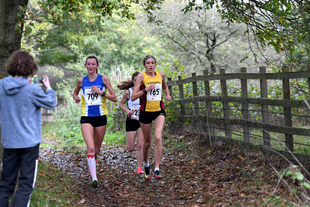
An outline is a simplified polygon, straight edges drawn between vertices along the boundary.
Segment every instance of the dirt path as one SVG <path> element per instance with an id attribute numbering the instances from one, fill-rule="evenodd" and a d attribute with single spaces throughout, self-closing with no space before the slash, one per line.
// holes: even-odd
<path id="1" fill-rule="evenodd" d="M 40 158 L 53 163 L 76 180 L 76 192 L 80 197 L 77 206 L 179 206 L 238 206 L 287 205 L 298 202 L 287 192 L 287 188 L 281 184 L 276 188 L 279 178 L 271 167 L 271 163 L 276 169 L 280 170 L 286 167 L 282 159 L 278 159 L 266 161 L 261 153 L 243 153 L 235 146 L 228 146 L 221 144 L 211 147 L 199 141 L 201 139 L 193 134 L 182 136 L 173 136 L 165 137 L 163 144 L 163 152 L 161 168 L 163 179 L 157 180 L 145 181 L 143 176 L 135 173 L 136 168 L 135 153 L 130 153 L 119 146 L 103 146 L 97 165 L 97 171 L 99 183 L 99 188 L 90 188 L 90 177 L 87 167 L 84 149 L 57 150 L 41 151 Z M 154 169 L 154 155 L 152 152 L 150 161 L 151 169 Z"/>

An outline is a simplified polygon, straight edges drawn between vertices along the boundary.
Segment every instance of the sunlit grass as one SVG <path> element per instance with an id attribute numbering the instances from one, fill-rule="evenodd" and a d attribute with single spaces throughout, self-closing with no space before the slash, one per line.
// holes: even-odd
<path id="1" fill-rule="evenodd" d="M 73 202 L 79 201 L 78 197 L 74 192 L 74 185 L 75 181 L 68 175 L 62 173 L 60 169 L 59 169 L 47 162 L 40 161 L 38 166 L 38 170 L 36 183 L 31 199 L 31 207 L 54 206 L 75 206 Z M 58 181 L 61 180 L 61 182 Z"/>

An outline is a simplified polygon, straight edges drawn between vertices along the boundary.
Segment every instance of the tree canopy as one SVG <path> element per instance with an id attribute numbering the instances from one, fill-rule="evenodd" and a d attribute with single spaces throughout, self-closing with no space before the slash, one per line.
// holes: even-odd
<path id="1" fill-rule="evenodd" d="M 246 1 L 240 0 L 223 0 L 219 1 L 211 0 L 203 0 L 199 3 L 195 0 L 190 0 L 187 5 L 183 10 L 185 13 L 193 10 L 216 7 L 222 18 L 227 21 L 227 25 L 233 22 L 244 23 L 248 26 L 248 31 L 252 31 L 255 36 L 262 46 L 271 45 L 274 47 L 277 52 L 284 51 L 290 56 L 294 54 L 296 50 L 301 50 L 308 58 L 310 54 L 309 42 L 310 43 L 309 33 L 310 9 L 310 1 L 292 0 L 250 0 Z"/>
<path id="2" fill-rule="evenodd" d="M 278 53 L 284 51 L 290 57 L 289 61 L 295 61 L 303 57 L 309 57 L 310 52 L 309 43 L 309 5 L 308 1 L 289 0 L 275 0 L 271 1 L 251 0 L 247 1 L 237 0 L 224 0 L 220 1 L 210 0 L 189 0 L 182 11 L 186 13 L 196 10 L 202 10 L 216 8 L 220 14 L 223 21 L 228 25 L 232 25 L 232 23 L 242 23 L 246 25 L 245 33 L 252 33 L 261 46 L 272 46 Z M 12 1 L 0 0 L 2 20 L 0 23 L 0 42 L 2 46 L 0 60 L 0 67 L 4 70 L 4 64 L 10 53 L 20 47 L 21 34 L 31 34 L 34 27 L 33 22 L 43 23 L 53 23 L 53 30 L 68 29 L 75 29 L 68 26 L 75 26 L 67 24 L 74 17 L 84 15 L 84 8 L 88 8 L 96 19 L 104 21 L 104 17 L 112 17 L 116 10 L 119 18 L 136 19 L 132 7 L 133 4 L 139 4 L 148 16 L 148 20 L 160 23 L 156 18 L 156 10 L 160 9 L 164 1 L 160 0 L 150 0 L 146 1 L 142 0 L 120 1 L 92 0 L 36 0 L 37 7 L 31 8 L 28 3 L 28 0 Z M 36 43 L 42 43 L 52 36 L 52 32 L 49 30 L 49 34 L 41 28 L 41 35 L 36 30 Z M 85 32 L 89 32 L 93 28 L 97 26 L 94 21 L 89 28 L 85 27 Z M 82 33 L 78 33 L 74 36 L 70 36 L 72 41 L 75 37 L 77 42 Z M 59 39 L 60 44 L 66 45 L 68 40 L 64 39 Z M 28 24 L 23 29 L 25 20 L 30 20 L 32 23 Z M 16 25 L 20 30 L 15 30 Z M 30 0 L 30 4 L 35 1 Z M 54 34 L 58 33 L 55 30 Z M 119 48 L 119 45 L 114 46 Z"/>

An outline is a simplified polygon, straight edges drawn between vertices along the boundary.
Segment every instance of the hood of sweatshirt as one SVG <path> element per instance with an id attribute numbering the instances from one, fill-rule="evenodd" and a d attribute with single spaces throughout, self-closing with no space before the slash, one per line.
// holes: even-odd
<path id="1" fill-rule="evenodd" d="M 11 76 L 10 76 L 3 79 L 3 85 L 4 91 L 5 91 L 7 95 L 14 95 L 20 92 L 20 91 L 25 85 L 29 84 L 29 80 L 25 78 L 15 78 Z"/>

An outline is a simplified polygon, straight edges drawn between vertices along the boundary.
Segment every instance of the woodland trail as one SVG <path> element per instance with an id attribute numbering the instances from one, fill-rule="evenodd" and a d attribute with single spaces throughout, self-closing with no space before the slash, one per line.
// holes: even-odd
<path id="1" fill-rule="evenodd" d="M 145 181 L 143 176 L 135 173 L 136 168 L 135 153 L 130 153 L 121 146 L 107 146 L 103 145 L 97 166 L 97 175 L 99 182 L 99 188 L 91 188 L 90 183 L 90 177 L 85 156 L 86 149 L 65 149 L 42 150 L 40 154 L 40 160 L 49 161 L 76 180 L 75 185 L 69 188 L 80 198 L 72 203 L 72 206 L 106 206 L 110 207 L 119 206 L 218 206 L 276 206 L 280 205 L 291 206 L 298 203 L 282 182 L 278 184 L 279 178 L 272 166 L 279 171 L 288 166 L 282 158 L 267 158 L 257 152 L 246 152 L 236 146 L 229 146 L 222 143 L 213 143 L 213 147 L 202 141 L 204 139 L 190 132 L 182 136 L 176 135 L 165 136 L 163 140 L 163 150 L 162 163 L 160 168 L 164 179 L 158 180 Z M 151 169 L 154 170 L 154 150 L 152 145 L 150 160 Z"/>

